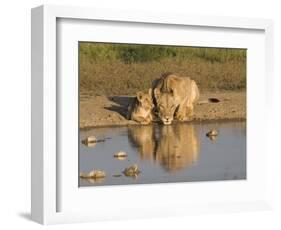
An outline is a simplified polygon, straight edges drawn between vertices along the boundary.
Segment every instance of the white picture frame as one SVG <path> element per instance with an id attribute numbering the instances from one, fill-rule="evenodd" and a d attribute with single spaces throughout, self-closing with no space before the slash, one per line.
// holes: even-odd
<path id="1" fill-rule="evenodd" d="M 271 120 L 275 103 L 272 90 L 274 82 L 273 75 L 273 21 L 264 19 L 257 19 L 205 16 L 176 15 L 153 12 L 133 12 L 61 6 L 45 5 L 32 9 L 32 166 L 31 211 L 33 220 L 42 224 L 49 224 L 114 219 L 139 218 L 143 217 L 181 215 L 198 213 L 235 211 L 268 209 L 272 207 L 272 173 L 270 147 L 270 134 L 260 138 L 254 128 L 258 121 L 265 120 L 259 129 L 269 134 L 272 127 Z M 78 86 L 63 80 L 59 84 L 57 79 L 59 62 L 58 53 L 58 24 L 62 18 L 71 22 L 83 20 L 104 22 L 109 25 L 117 22 L 130 24 L 147 25 L 155 27 L 184 28 L 188 26 L 205 30 L 211 29 L 228 30 L 255 31 L 262 34 L 257 44 L 263 44 L 259 52 L 248 57 L 258 62 L 257 70 L 249 65 L 250 76 L 256 74 L 257 79 L 250 77 L 246 83 L 252 87 L 247 92 L 249 115 L 247 119 L 247 136 L 248 140 L 247 153 L 250 151 L 247 161 L 249 179 L 245 181 L 231 182 L 214 182 L 155 185 L 119 186 L 113 187 L 81 189 L 72 187 L 77 181 L 77 174 L 67 171 L 75 164 L 75 149 L 71 152 L 69 161 L 63 161 L 63 156 L 59 158 L 56 152 L 60 151 L 59 132 L 65 133 L 59 127 L 61 121 L 58 117 L 60 112 L 65 109 L 58 101 L 62 84 L 69 88 Z M 168 195 L 176 192 L 178 198 L 170 199 L 163 206 L 160 201 Z M 187 199 L 181 202 L 181 197 L 185 197 L 186 191 L 193 195 L 192 202 Z M 87 198 L 92 194 L 100 199 L 94 204 Z M 77 123 L 69 120 L 69 133 Z M 70 172 L 70 178 L 64 183 L 65 175 L 59 178 L 59 174 L 63 175 Z M 132 202 L 136 195 L 145 197 L 133 203 Z M 210 197 L 206 196 L 201 192 L 208 191 L 213 195 Z M 77 104 L 77 95 L 73 95 L 73 100 Z M 62 199 L 64 203 L 63 208 L 60 208 Z M 230 194 L 224 196 L 222 190 Z M 79 30 L 79 22 L 76 26 L 76 31 Z M 255 54 L 258 54 L 258 59 L 254 59 Z M 237 191 L 236 196 L 230 191 Z M 106 198 L 106 205 L 101 201 Z M 64 171 L 60 169 L 62 162 Z M 72 119 L 77 119 L 78 113 Z M 117 195 L 121 201 L 116 201 Z M 145 199 L 150 206 L 145 205 Z M 256 146 L 252 145 L 256 139 Z M 259 100 L 259 105 L 254 101 Z M 85 29 L 82 33 L 87 34 Z M 149 198 L 150 194 L 154 199 Z M 256 156 L 252 153 L 256 151 Z M 215 42 L 211 45 L 216 46 Z M 256 157 L 256 161 L 252 160 Z"/>

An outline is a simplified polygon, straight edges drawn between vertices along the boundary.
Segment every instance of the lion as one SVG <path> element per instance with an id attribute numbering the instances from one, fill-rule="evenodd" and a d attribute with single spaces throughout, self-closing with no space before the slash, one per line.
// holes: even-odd
<path id="1" fill-rule="evenodd" d="M 133 148 L 137 148 L 141 160 L 146 160 L 157 163 L 166 170 L 171 172 L 176 171 L 187 168 L 197 161 L 200 153 L 200 140 L 196 129 L 193 125 L 185 123 L 186 124 L 178 124 L 173 125 L 161 126 L 155 126 L 151 125 L 145 126 L 129 126 L 128 131 L 128 139 Z"/>
<path id="2" fill-rule="evenodd" d="M 128 137 L 129 141 L 133 146 L 137 148 L 139 155 L 142 160 L 146 160 L 153 161 L 153 158 L 156 145 L 155 127 L 153 125 L 149 125 L 143 126 L 139 125 L 141 126 L 129 126 L 128 129 Z"/>
<path id="3" fill-rule="evenodd" d="M 133 120 L 140 123 L 141 124 L 146 124 L 144 125 L 151 123 L 153 119 L 153 111 L 154 105 L 152 95 L 152 90 L 151 87 L 148 91 L 148 93 L 145 93 L 141 91 L 137 92 L 137 95 L 134 100 L 132 104 L 129 105 L 127 116 L 127 119 Z"/>
<path id="4" fill-rule="evenodd" d="M 187 168 L 194 164 L 198 159 L 200 152 L 200 144 L 196 129 L 193 125 L 184 123 L 186 124 L 180 124 L 165 126 L 160 126 L 160 135 L 158 144 L 156 150 L 156 161 L 161 165 L 168 171 L 177 171 L 182 169 Z"/>
<path id="5" fill-rule="evenodd" d="M 159 118 L 160 118 L 164 125 L 168 125 L 171 124 L 175 116 L 176 119 L 180 121 L 189 121 L 193 113 L 194 104 L 198 101 L 199 97 L 199 90 L 195 81 L 190 79 L 189 77 L 180 77 L 174 74 L 168 74 L 153 82 L 153 91 Z"/>

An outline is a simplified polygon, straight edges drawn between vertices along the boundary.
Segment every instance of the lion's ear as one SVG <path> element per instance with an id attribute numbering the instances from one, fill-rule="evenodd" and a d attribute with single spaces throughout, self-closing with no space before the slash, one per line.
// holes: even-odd
<path id="1" fill-rule="evenodd" d="M 160 89 L 159 88 L 155 88 L 154 91 L 154 95 L 157 101 L 159 100 L 160 94 Z"/>
<path id="2" fill-rule="evenodd" d="M 140 103 L 142 101 L 143 97 L 143 92 L 140 91 L 136 93 L 137 97 L 137 99 Z"/>

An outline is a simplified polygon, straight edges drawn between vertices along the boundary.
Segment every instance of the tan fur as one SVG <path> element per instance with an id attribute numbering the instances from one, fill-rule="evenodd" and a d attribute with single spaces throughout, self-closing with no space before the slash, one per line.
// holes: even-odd
<path id="1" fill-rule="evenodd" d="M 160 133 L 159 144 L 156 151 L 156 159 L 163 167 L 169 171 L 174 171 L 182 169 L 192 165 L 193 163 L 197 161 L 199 155 L 200 149 L 200 145 L 196 130 L 192 125 L 188 124 L 177 124 L 172 126 L 162 126 Z"/>
<path id="2" fill-rule="evenodd" d="M 196 82 L 188 77 L 180 77 L 174 74 L 170 74 L 163 77 L 154 82 L 153 91 L 157 106 L 158 114 L 159 117 L 164 124 L 171 124 L 175 116 L 178 120 L 182 121 L 186 121 L 190 119 L 193 114 L 194 103 L 195 104 L 199 98 L 199 91 Z"/>
<path id="3" fill-rule="evenodd" d="M 169 171 L 176 171 L 190 166 L 197 161 L 200 151 L 200 144 L 197 132 L 193 125 L 189 124 L 177 124 L 169 126 L 161 126 L 158 133 L 154 126 L 133 126 L 129 127 L 129 135 L 128 133 L 129 142 L 135 147 L 136 147 L 141 158 L 145 160 L 154 161 L 160 165 L 165 169 Z"/>
<path id="4" fill-rule="evenodd" d="M 156 143 L 154 126 L 150 125 L 146 125 L 148 126 L 129 126 L 129 133 L 128 137 L 130 142 L 137 148 L 140 155 L 140 158 L 146 160 L 153 161 L 153 154 L 155 150 Z"/>
<path id="5" fill-rule="evenodd" d="M 149 89 L 148 93 L 141 92 L 137 92 L 137 95 L 135 99 L 131 105 L 129 106 L 127 115 L 127 119 L 130 119 L 140 123 L 141 124 L 148 124 L 152 122 L 153 118 L 152 111 L 154 107 L 152 96 L 152 89 Z"/>

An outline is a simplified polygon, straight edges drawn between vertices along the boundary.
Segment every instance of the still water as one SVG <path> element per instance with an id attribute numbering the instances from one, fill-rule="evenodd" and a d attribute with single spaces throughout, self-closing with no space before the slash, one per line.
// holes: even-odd
<path id="1" fill-rule="evenodd" d="M 80 178 L 79 185 L 84 186 L 118 185 L 123 184 L 161 183 L 170 182 L 212 181 L 217 180 L 235 180 L 246 179 L 246 122 L 229 122 L 207 123 L 186 124 L 182 123 L 166 126 L 159 125 L 143 126 L 117 127 L 110 127 L 96 128 L 80 132 L 79 171 L 87 173 L 93 169 L 105 170 L 106 174 L 106 178 L 97 180 L 91 179 L 84 179 Z M 137 164 L 141 172 L 137 177 L 127 177 L 121 172 L 133 164 Z M 101 141 L 91 146 L 83 145 L 83 140 L 90 135 L 94 135 L 97 139 Z M 121 160 L 114 158 L 113 154 L 120 151 L 125 151 L 128 155 L 126 159 Z M 220 134 L 212 140 L 205 135 L 211 129 L 216 129 Z"/>

